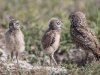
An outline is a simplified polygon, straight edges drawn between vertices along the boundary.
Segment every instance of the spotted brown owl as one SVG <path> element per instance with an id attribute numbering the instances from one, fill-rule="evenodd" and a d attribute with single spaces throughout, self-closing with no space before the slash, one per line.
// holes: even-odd
<path id="1" fill-rule="evenodd" d="M 81 12 L 77 11 L 76 12 L 72 12 L 69 16 L 69 19 L 71 24 L 70 28 L 70 32 L 71 38 L 74 43 L 79 46 L 87 53 L 92 52 L 97 60 L 99 60 L 100 58 L 100 45 L 97 38 L 94 33 L 89 27 L 87 23 L 85 15 Z"/>

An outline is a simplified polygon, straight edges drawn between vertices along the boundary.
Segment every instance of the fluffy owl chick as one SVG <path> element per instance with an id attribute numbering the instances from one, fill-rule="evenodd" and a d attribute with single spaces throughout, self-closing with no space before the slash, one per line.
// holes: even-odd
<path id="1" fill-rule="evenodd" d="M 74 43 L 82 48 L 83 48 L 84 51 L 88 53 L 88 52 L 92 52 L 97 60 L 99 60 L 100 58 L 100 45 L 97 39 L 97 38 L 94 33 L 89 27 L 87 23 L 85 15 L 81 12 L 77 11 L 76 12 L 72 12 L 69 16 L 69 19 L 71 24 L 70 28 L 70 32 L 71 38 Z"/>
<path id="2" fill-rule="evenodd" d="M 54 58 L 54 53 L 58 48 L 60 39 L 60 35 L 61 31 L 60 28 L 62 24 L 60 20 L 56 18 L 52 18 L 49 22 L 49 27 L 45 33 L 44 34 L 41 41 L 42 51 L 43 49 L 44 54 L 48 55 L 50 58 L 50 65 L 51 63 L 51 59 L 53 59 L 53 61 L 57 64 Z"/>
<path id="3" fill-rule="evenodd" d="M 25 47 L 24 36 L 21 30 L 20 31 L 20 26 L 19 21 L 15 19 L 11 19 L 11 21 L 9 23 L 9 29 L 5 34 L 5 50 L 10 52 L 11 54 L 11 62 L 13 60 L 14 52 L 16 54 L 17 64 L 18 62 L 18 53 L 24 51 Z"/>

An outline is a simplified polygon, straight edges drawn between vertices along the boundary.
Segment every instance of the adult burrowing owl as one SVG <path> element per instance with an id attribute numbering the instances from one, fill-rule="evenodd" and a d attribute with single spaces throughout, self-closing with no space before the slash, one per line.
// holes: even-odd
<path id="1" fill-rule="evenodd" d="M 20 25 L 18 20 L 12 19 L 9 23 L 9 29 L 5 34 L 5 50 L 10 52 L 11 54 L 11 60 L 12 62 L 13 58 L 15 52 L 16 54 L 17 64 L 18 62 L 18 53 L 24 51 L 25 47 L 24 38 L 24 36 L 20 29 Z"/>
<path id="2" fill-rule="evenodd" d="M 51 59 L 53 59 L 53 61 L 57 64 L 54 58 L 54 52 L 58 49 L 60 38 L 61 29 L 60 31 L 61 24 L 62 24 L 60 20 L 56 18 L 52 18 L 49 22 L 49 28 L 48 29 L 44 34 L 41 41 L 42 51 L 43 49 L 44 54 L 47 54 L 50 58 L 50 65 L 51 63 Z"/>
<path id="3" fill-rule="evenodd" d="M 78 12 L 74 12 L 69 15 L 69 19 L 71 23 L 70 29 L 70 33 L 72 41 L 85 50 L 85 52 L 88 52 L 86 53 L 91 52 L 92 52 L 98 61 L 100 58 L 100 45 L 94 33 L 89 27 L 87 23 L 85 15 L 81 12 L 77 11 Z"/>

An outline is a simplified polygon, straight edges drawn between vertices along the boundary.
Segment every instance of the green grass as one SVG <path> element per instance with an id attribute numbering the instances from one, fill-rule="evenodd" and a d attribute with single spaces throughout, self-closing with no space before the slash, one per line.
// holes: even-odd
<path id="1" fill-rule="evenodd" d="M 83 0 L 85 1 L 77 0 L 8 0 L 0 0 L 0 29 L 4 30 L 8 28 L 8 23 L 11 18 L 15 18 L 20 20 L 21 27 L 25 37 L 26 47 L 26 51 L 31 55 L 32 55 L 36 56 L 31 58 L 31 62 L 37 62 L 36 58 L 41 57 L 42 59 L 43 55 L 43 54 L 40 47 L 40 41 L 42 36 L 44 32 L 48 27 L 48 22 L 52 17 L 56 17 L 60 19 L 63 22 L 61 38 L 60 47 L 61 51 L 68 51 L 68 49 L 73 47 L 73 44 L 70 38 L 69 30 L 70 26 L 69 19 L 68 21 L 68 16 L 71 10 L 71 6 L 73 9 L 74 10 L 78 10 L 82 11 L 86 15 L 89 26 L 94 30 L 100 42 L 100 6 L 99 4 L 100 0 L 96 5 L 95 0 Z M 71 68 L 66 75 L 81 75 L 79 74 L 86 75 L 99 75 L 100 70 L 99 69 L 99 63 L 92 63 L 94 64 L 89 64 L 85 67 L 77 68 L 79 67 L 73 68 Z M 73 66 L 72 64 L 71 66 Z M 66 68 L 68 68 L 67 66 Z"/>

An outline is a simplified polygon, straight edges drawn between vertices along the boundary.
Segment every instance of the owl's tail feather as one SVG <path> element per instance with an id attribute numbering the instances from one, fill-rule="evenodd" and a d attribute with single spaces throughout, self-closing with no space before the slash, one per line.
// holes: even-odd
<path id="1" fill-rule="evenodd" d="M 94 55 L 97 61 L 99 61 L 100 59 L 100 55 L 99 55 L 96 53 L 94 53 Z"/>
<path id="2" fill-rule="evenodd" d="M 100 46 L 98 51 L 97 49 L 97 52 L 93 52 L 94 55 L 97 61 L 100 61 Z"/>

